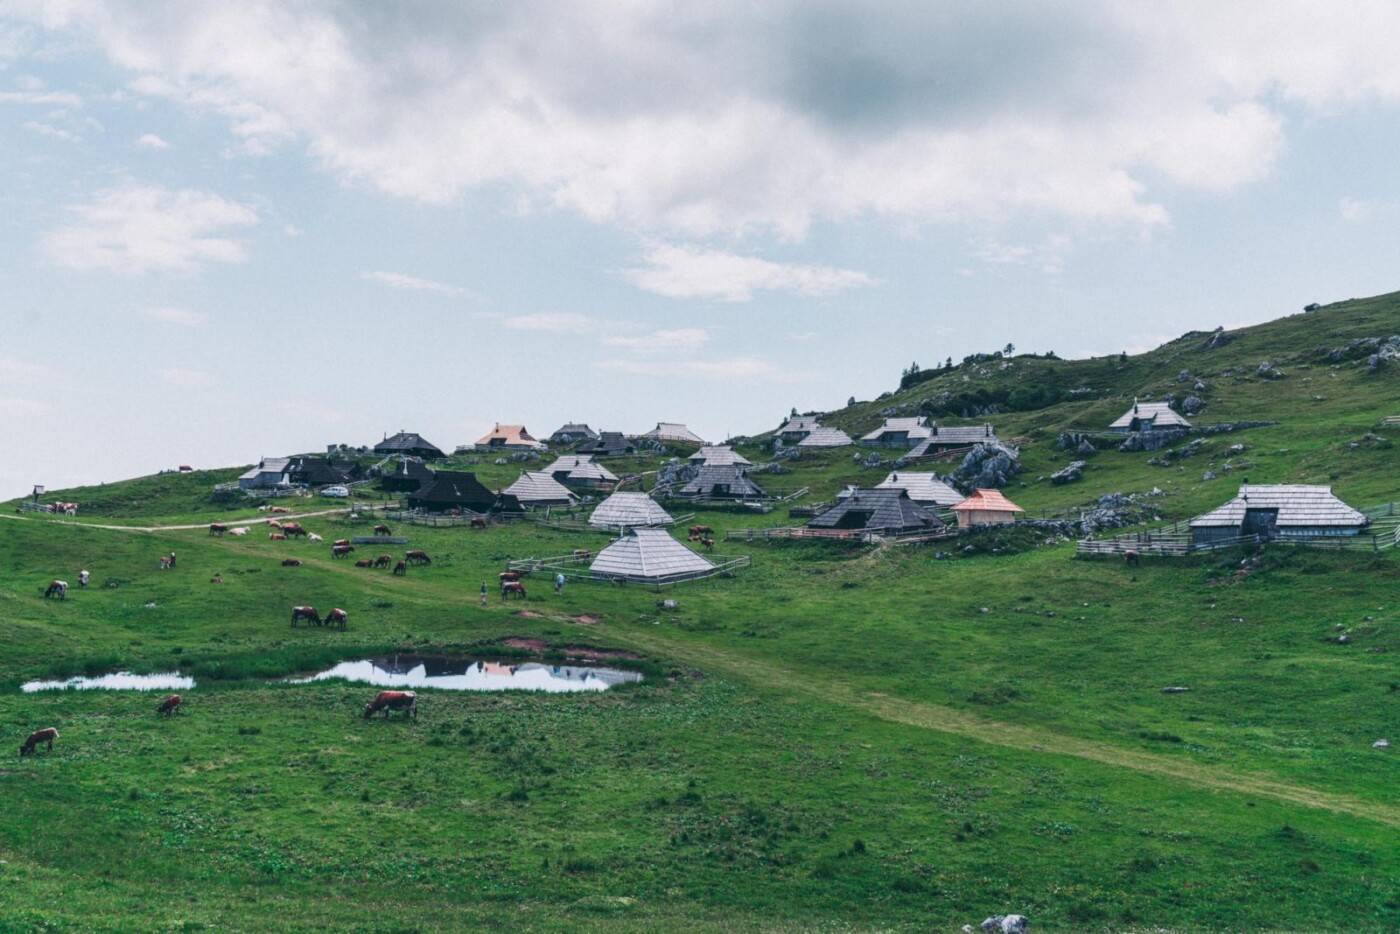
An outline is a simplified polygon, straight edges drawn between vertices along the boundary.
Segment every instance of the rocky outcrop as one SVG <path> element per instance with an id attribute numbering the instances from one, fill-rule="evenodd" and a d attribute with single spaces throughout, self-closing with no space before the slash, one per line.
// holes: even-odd
<path id="1" fill-rule="evenodd" d="M 949 477 L 951 482 L 966 493 L 981 488 L 999 488 L 1005 486 L 1013 477 L 1022 472 L 1023 468 L 1019 461 L 1019 450 L 1013 446 L 1000 443 L 976 444 Z"/>
<path id="2" fill-rule="evenodd" d="M 1165 430 L 1149 432 L 1135 432 L 1128 434 L 1125 440 L 1116 447 L 1120 452 L 1136 452 L 1157 451 L 1170 447 L 1187 436 L 1187 430 Z"/>
<path id="3" fill-rule="evenodd" d="M 1086 466 L 1086 462 L 1081 460 L 1072 462 L 1060 470 L 1050 475 L 1050 481 L 1057 486 L 1079 481 L 1082 477 L 1082 472 Z"/>

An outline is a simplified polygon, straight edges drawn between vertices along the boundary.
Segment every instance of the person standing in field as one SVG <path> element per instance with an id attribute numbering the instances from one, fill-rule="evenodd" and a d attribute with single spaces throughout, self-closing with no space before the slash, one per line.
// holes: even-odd
<path id="1" fill-rule="evenodd" d="M 565 579 L 562 573 L 557 573 L 554 582 L 554 587 L 556 595 L 561 594 Z"/>
<path id="2" fill-rule="evenodd" d="M 485 581 L 482 581 L 480 589 L 480 605 L 485 606 L 487 602 L 487 586 Z"/>

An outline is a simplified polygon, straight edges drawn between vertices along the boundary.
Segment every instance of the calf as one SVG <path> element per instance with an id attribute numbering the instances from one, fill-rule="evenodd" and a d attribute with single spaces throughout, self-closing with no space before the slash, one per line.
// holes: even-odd
<path id="1" fill-rule="evenodd" d="M 279 530 L 283 528 L 283 524 L 278 520 L 272 519 L 268 519 L 265 524 L 268 526 Z"/>
<path id="2" fill-rule="evenodd" d="M 161 715 L 169 716 L 178 712 L 182 702 L 181 696 L 177 694 L 173 694 L 168 697 L 156 708 L 156 712 Z"/>
<path id="3" fill-rule="evenodd" d="M 287 540 L 286 534 L 275 532 L 273 533 L 269 533 L 269 540 L 278 541 L 283 541 Z"/>
<path id="4" fill-rule="evenodd" d="M 393 569 L 392 574 L 400 576 L 406 576 L 407 564 L 404 560 L 400 560 L 395 565 Z"/>
<path id="5" fill-rule="evenodd" d="M 230 530 L 230 534 L 240 537 L 246 536 L 249 530 L 245 527 L 238 527 Z"/>
<path id="6" fill-rule="evenodd" d="M 431 560 L 426 552 L 419 550 L 412 550 L 405 553 L 405 560 L 411 564 L 416 564 L 431 565 Z"/>
<path id="7" fill-rule="evenodd" d="M 302 563 L 300 559 L 290 558 L 282 560 L 281 565 L 284 567 L 299 567 Z"/>
<path id="8" fill-rule="evenodd" d="M 311 606 L 293 606 L 291 616 L 291 625 L 295 628 L 302 620 L 317 626 L 322 625 L 322 620 L 315 608 Z"/>
<path id="9" fill-rule="evenodd" d="M 360 568 L 373 568 L 376 562 L 372 559 L 360 559 L 355 561 L 355 567 Z"/>
<path id="10" fill-rule="evenodd" d="M 416 702 L 416 693 L 411 691 L 381 691 L 366 707 L 364 711 L 364 718 L 369 720 L 376 711 L 382 711 L 386 719 L 391 711 L 404 711 L 407 716 L 416 719 L 417 715 Z"/>
<path id="11" fill-rule="evenodd" d="M 40 743 L 47 743 L 47 751 L 52 751 L 53 743 L 59 736 L 58 731 L 52 727 L 33 731 L 19 748 L 19 756 L 33 754 Z"/>
<path id="12" fill-rule="evenodd" d="M 391 555 L 378 555 L 373 561 L 374 568 L 384 568 L 389 567 L 393 562 Z"/>
<path id="13" fill-rule="evenodd" d="M 68 588 L 68 583 L 60 580 L 52 580 L 44 592 L 44 598 L 56 597 L 61 600 L 66 599 L 66 592 Z"/>
<path id="14" fill-rule="evenodd" d="M 391 529 L 387 525 L 379 524 L 373 527 L 374 534 L 378 536 L 388 536 L 392 535 Z"/>
<path id="15" fill-rule="evenodd" d="M 323 541 L 323 537 L 317 534 L 313 533 L 308 533 L 307 538 L 309 542 L 318 543 Z"/>

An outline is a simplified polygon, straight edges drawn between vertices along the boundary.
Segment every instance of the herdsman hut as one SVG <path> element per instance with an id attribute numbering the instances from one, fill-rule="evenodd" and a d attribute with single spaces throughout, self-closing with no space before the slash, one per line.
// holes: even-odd
<path id="1" fill-rule="evenodd" d="M 738 465 L 718 466 L 700 466 L 695 477 L 680 488 L 675 495 L 705 499 L 746 500 L 767 498 L 765 492 L 748 477 L 744 469 Z"/>
<path id="2" fill-rule="evenodd" d="M 876 485 L 876 489 L 904 489 L 914 502 L 926 507 L 951 508 L 966 499 L 962 493 L 940 480 L 935 473 L 901 470 L 890 473 L 881 483 Z"/>
<path id="3" fill-rule="evenodd" d="M 798 443 L 807 437 L 815 430 L 821 427 L 817 416 L 805 416 L 793 415 L 775 432 L 775 436 L 786 443 Z"/>
<path id="4" fill-rule="evenodd" d="M 543 471 L 559 482 L 571 488 L 596 489 L 609 488 L 618 481 L 618 477 L 605 467 L 593 461 L 592 455 L 565 455 L 560 457 Z"/>
<path id="5" fill-rule="evenodd" d="M 932 432 L 924 417 L 900 417 L 898 418 L 886 418 L 880 428 L 861 437 L 861 443 L 889 446 L 906 446 L 920 442 L 929 438 Z"/>
<path id="6" fill-rule="evenodd" d="M 548 473 L 527 471 L 514 483 L 502 491 L 504 495 L 514 496 L 522 506 L 529 507 L 564 506 L 573 504 L 580 498 Z"/>
<path id="7" fill-rule="evenodd" d="M 1015 524 L 1017 514 L 1025 511 L 1004 497 L 999 491 L 991 489 L 979 489 L 952 508 L 958 519 L 959 526 L 963 528 L 982 525 Z"/>
<path id="8" fill-rule="evenodd" d="M 645 492 L 617 492 L 605 499 L 594 511 L 589 520 L 590 525 L 601 528 L 617 528 L 660 527 L 668 525 L 674 521 L 671 515 Z"/>
<path id="9" fill-rule="evenodd" d="M 1133 406 L 1109 426 L 1111 431 L 1118 433 L 1149 432 L 1173 429 L 1182 430 L 1191 428 L 1190 423 L 1165 402 L 1139 402 L 1135 401 Z"/>
<path id="10" fill-rule="evenodd" d="M 683 424 L 658 422 L 656 427 L 638 436 L 639 440 L 664 443 L 669 442 L 675 443 L 692 444 L 703 446 L 708 443 L 690 430 Z"/>
<path id="11" fill-rule="evenodd" d="M 257 465 L 238 477 L 237 483 L 242 490 L 269 489 L 288 485 L 290 481 L 286 474 L 291 458 L 283 457 L 279 458 L 263 458 Z"/>
<path id="12" fill-rule="evenodd" d="M 374 445 L 373 452 L 379 455 L 404 455 L 428 459 L 438 459 L 446 457 L 445 453 L 418 434 L 401 431 L 392 436 L 387 436 L 379 443 Z"/>
<path id="13" fill-rule="evenodd" d="M 714 572 L 715 565 L 674 538 L 664 529 L 635 528 L 600 551 L 590 566 L 590 573 L 596 578 L 647 584 L 664 584 L 704 577 Z"/>
<path id="14" fill-rule="evenodd" d="M 408 507 L 429 512 L 469 511 L 483 514 L 492 511 L 498 500 L 497 495 L 480 483 L 473 473 L 456 471 L 437 471 L 430 482 L 424 481 L 418 490 L 407 494 Z"/>
<path id="15" fill-rule="evenodd" d="M 408 493 L 416 491 L 426 484 L 432 482 L 434 478 L 433 472 L 421 462 L 407 457 L 400 457 L 391 466 L 386 465 L 381 474 L 381 486 L 384 491 Z"/>
<path id="16" fill-rule="evenodd" d="M 874 489 L 862 489 L 856 488 L 830 508 L 807 523 L 808 528 L 835 530 L 860 530 L 878 534 L 891 535 L 944 528 L 944 523 L 930 511 L 912 501 L 905 490 L 896 488 Z"/>
<path id="17" fill-rule="evenodd" d="M 1369 525 L 1369 517 L 1338 499 L 1327 485 L 1273 485 L 1248 484 L 1240 486 L 1239 495 L 1222 506 L 1190 521 L 1193 545 L 1204 545 L 1251 535 L 1280 540 L 1356 536 Z"/>
<path id="18" fill-rule="evenodd" d="M 978 444 L 991 444 L 999 443 L 991 424 L 976 426 L 939 426 L 935 424 L 929 427 L 930 436 L 920 442 L 909 452 L 908 457 L 923 457 L 954 449 L 965 448 Z"/>
<path id="19" fill-rule="evenodd" d="M 554 432 L 547 440 L 550 445 L 566 445 L 578 442 L 595 440 L 599 437 L 598 433 L 590 428 L 586 423 L 567 423 Z"/>
<path id="20" fill-rule="evenodd" d="M 533 451 L 545 448 L 544 444 L 531 436 L 523 425 L 505 425 L 497 423 L 492 431 L 476 441 L 475 446 L 476 451 Z"/>
<path id="21" fill-rule="evenodd" d="M 833 448 L 854 445 L 853 439 L 839 428 L 818 426 L 797 444 L 798 448 Z"/>
<path id="22" fill-rule="evenodd" d="M 688 458 L 691 463 L 698 466 L 706 465 L 711 466 L 728 466 L 732 465 L 747 466 L 752 466 L 752 462 L 728 446 L 713 446 L 707 445 L 702 447 Z"/>
<path id="23" fill-rule="evenodd" d="M 614 431 L 603 431 L 597 439 L 580 443 L 575 449 L 575 453 L 595 457 L 602 457 L 631 455 L 636 453 L 636 446 L 620 432 Z"/>

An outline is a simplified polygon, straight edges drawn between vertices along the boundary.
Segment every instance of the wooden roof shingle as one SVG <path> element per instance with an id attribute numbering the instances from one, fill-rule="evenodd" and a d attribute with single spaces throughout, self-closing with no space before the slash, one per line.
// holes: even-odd
<path id="1" fill-rule="evenodd" d="M 657 582 L 690 579 L 707 575 L 714 570 L 715 565 L 674 538 L 664 529 L 635 528 L 600 551 L 589 568 L 593 576 L 639 582 Z"/>
<path id="2" fill-rule="evenodd" d="M 589 519 L 589 524 L 600 528 L 664 526 L 673 522 L 673 517 L 649 495 L 641 492 L 616 492 L 600 503 Z"/>
<path id="3" fill-rule="evenodd" d="M 1248 509 L 1278 510 L 1276 526 L 1280 528 L 1360 528 L 1369 524 L 1369 517 L 1345 503 L 1333 494 L 1330 485 L 1269 485 L 1254 484 L 1240 486 L 1239 495 L 1220 507 L 1190 521 L 1191 528 L 1241 526 Z"/>

